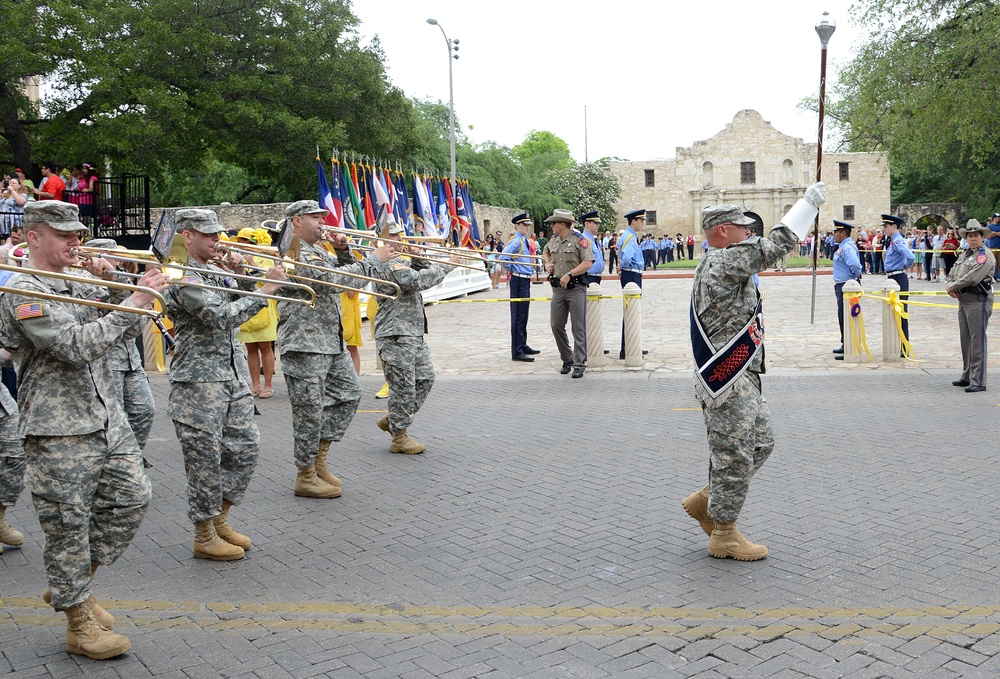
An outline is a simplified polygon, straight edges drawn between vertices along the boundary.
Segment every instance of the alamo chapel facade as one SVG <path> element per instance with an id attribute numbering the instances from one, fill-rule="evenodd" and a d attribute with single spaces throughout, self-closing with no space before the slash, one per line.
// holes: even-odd
<path id="1" fill-rule="evenodd" d="M 610 170 L 619 180 L 623 192 L 615 210 L 620 215 L 638 208 L 646 208 L 648 220 L 645 231 L 656 235 L 693 234 L 702 238 L 701 212 L 704 207 L 722 203 L 737 204 L 757 222 L 757 233 L 767 234 L 815 179 L 817 145 L 779 132 L 756 111 L 745 108 L 721 132 L 690 147 L 677 147 L 675 159 L 640 161 L 611 161 Z M 824 151 L 822 177 L 827 187 L 827 200 L 820 212 L 820 233 L 832 230 L 832 219 L 840 219 L 865 228 L 880 223 L 880 214 L 890 210 L 889 173 L 887 155 L 882 153 L 832 153 Z M 626 228 L 624 218 L 618 217 L 617 230 Z"/>

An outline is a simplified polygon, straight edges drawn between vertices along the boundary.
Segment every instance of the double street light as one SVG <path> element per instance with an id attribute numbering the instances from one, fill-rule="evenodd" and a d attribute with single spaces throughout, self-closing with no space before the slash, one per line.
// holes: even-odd
<path id="1" fill-rule="evenodd" d="M 430 18 L 426 20 L 427 24 L 438 26 L 442 33 L 445 39 L 448 53 L 449 73 L 450 124 L 450 178 L 452 189 L 454 190 L 456 178 L 456 143 L 454 109 L 453 70 L 452 63 L 452 59 L 458 60 L 459 40 L 455 40 L 449 39 L 443 28 L 436 19 Z"/>

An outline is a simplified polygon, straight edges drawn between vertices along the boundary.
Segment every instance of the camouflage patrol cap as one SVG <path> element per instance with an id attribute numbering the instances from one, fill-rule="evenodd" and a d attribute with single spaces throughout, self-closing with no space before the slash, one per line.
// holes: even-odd
<path id="1" fill-rule="evenodd" d="M 41 201 L 29 202 L 24 208 L 23 222 L 25 226 L 32 223 L 45 223 L 54 230 L 66 232 L 89 231 L 89 228 L 79 221 L 79 209 L 77 205 L 59 201 L 45 200 Z"/>
<path id="2" fill-rule="evenodd" d="M 287 219 L 296 216 L 311 214 L 319 214 L 328 215 L 329 211 L 319 206 L 318 202 L 314 200 L 301 200 L 292 203 L 285 208 L 285 214 Z"/>
<path id="3" fill-rule="evenodd" d="M 108 238 L 96 238 L 88 240 L 84 244 L 86 247 L 103 249 L 114 249 L 118 247 L 117 243 L 114 239 Z"/>
<path id="4" fill-rule="evenodd" d="M 219 224 L 217 215 L 214 211 L 202 209 L 188 208 L 176 210 L 174 217 L 177 227 L 177 231 L 188 230 L 193 230 L 205 234 L 213 234 L 222 232 L 226 229 Z"/>
<path id="5" fill-rule="evenodd" d="M 723 224 L 732 224 L 740 226 L 749 226 L 755 223 L 753 219 L 745 216 L 742 211 L 737 205 L 729 204 L 722 204 L 704 208 L 702 212 L 702 227 L 704 231 Z"/>

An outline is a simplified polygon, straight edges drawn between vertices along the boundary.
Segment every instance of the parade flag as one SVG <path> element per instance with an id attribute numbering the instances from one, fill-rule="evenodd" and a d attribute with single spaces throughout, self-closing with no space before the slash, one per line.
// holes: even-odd
<path id="1" fill-rule="evenodd" d="M 442 181 L 445 187 L 446 203 L 449 219 L 449 236 L 454 235 L 454 240 L 455 244 L 465 244 L 462 239 L 461 227 L 457 212 L 455 200 L 450 181 Z"/>
<path id="2" fill-rule="evenodd" d="M 342 222 L 342 209 L 339 203 L 339 186 L 337 192 L 337 198 L 335 199 L 327 180 L 322 162 L 318 157 L 317 164 L 319 191 L 319 205 L 330 212 L 324 218 L 324 224 L 331 226 L 341 226 Z M 339 173 L 334 165 L 333 174 L 336 182 L 339 177 Z"/>
<path id="3" fill-rule="evenodd" d="M 472 245 L 471 228 L 471 218 L 466 206 L 465 200 L 462 189 L 461 183 L 457 181 L 455 189 L 455 197 L 456 213 L 459 231 L 459 241 L 462 246 L 468 247 Z"/>
<path id="4" fill-rule="evenodd" d="M 365 229 L 370 229 L 376 225 L 376 214 L 373 202 L 375 199 L 371 170 L 369 166 L 362 164 L 360 168 L 361 175 L 358 186 L 362 201 L 365 227 Z"/>
<path id="5" fill-rule="evenodd" d="M 358 183 L 356 166 L 352 163 L 349 170 L 345 164 L 344 170 L 346 187 L 349 198 L 350 209 L 345 208 L 345 212 L 350 228 L 361 229 L 363 221 L 363 210 L 359 193 L 357 187 Z"/>
<path id="6" fill-rule="evenodd" d="M 452 226 L 448 209 L 448 202 L 445 196 L 444 187 L 444 183 L 439 179 L 437 183 L 436 206 L 436 212 L 441 234 L 446 239 L 451 240 L 452 236 Z"/>
<path id="7" fill-rule="evenodd" d="M 386 204 L 391 211 L 392 203 L 386 185 L 382 169 L 378 168 L 373 170 L 373 185 L 376 202 L 376 206 L 380 206 Z"/>
<path id="8" fill-rule="evenodd" d="M 465 207 L 471 221 L 471 236 L 477 247 L 482 247 L 484 244 L 482 240 L 477 219 L 474 210 L 474 204 L 472 200 L 468 182 L 461 183 L 465 203 Z"/>
<path id="9" fill-rule="evenodd" d="M 403 225 L 407 235 L 414 235 L 413 230 L 414 223 L 410 209 L 410 203 L 404 175 L 400 172 L 397 172 L 393 183 L 394 199 L 394 205 L 396 213 L 397 221 Z"/>
<path id="10" fill-rule="evenodd" d="M 422 225 L 424 234 L 430 236 L 436 237 L 440 235 L 434 217 L 427 191 L 425 181 L 416 174 L 413 175 L 414 191 L 414 221 L 416 225 Z"/>

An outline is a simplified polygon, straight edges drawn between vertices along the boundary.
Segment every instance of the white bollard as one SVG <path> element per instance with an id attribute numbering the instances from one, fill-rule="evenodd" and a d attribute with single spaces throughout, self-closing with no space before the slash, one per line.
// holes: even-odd
<path id="1" fill-rule="evenodd" d="M 849 300 L 863 291 L 861 284 L 853 279 L 844 283 L 842 290 L 843 299 L 844 349 L 844 363 L 856 363 L 867 362 L 868 357 L 864 352 L 862 347 L 855 347 L 854 334 L 851 330 L 851 304 Z M 854 327 L 860 327 L 861 315 L 854 319 Z"/>
<path id="2" fill-rule="evenodd" d="M 882 362 L 900 363 L 901 341 L 896 323 L 894 312 L 890 304 L 884 303 L 882 317 L 883 341 Z M 883 285 L 882 291 L 884 296 L 888 297 L 891 292 L 899 292 L 901 287 L 894 281 L 888 278 Z"/>
<path id="3" fill-rule="evenodd" d="M 603 293 L 600 283 L 591 283 L 588 287 L 588 293 L 586 311 L 586 335 L 588 351 L 587 364 L 589 368 L 602 367 L 605 363 L 604 355 L 603 310 L 601 297 Z"/>
<path id="4" fill-rule="evenodd" d="M 641 328 L 641 300 L 642 290 L 637 284 L 630 282 L 623 289 L 623 317 L 625 337 L 625 367 L 630 368 L 639 368 L 643 367 Z"/>

